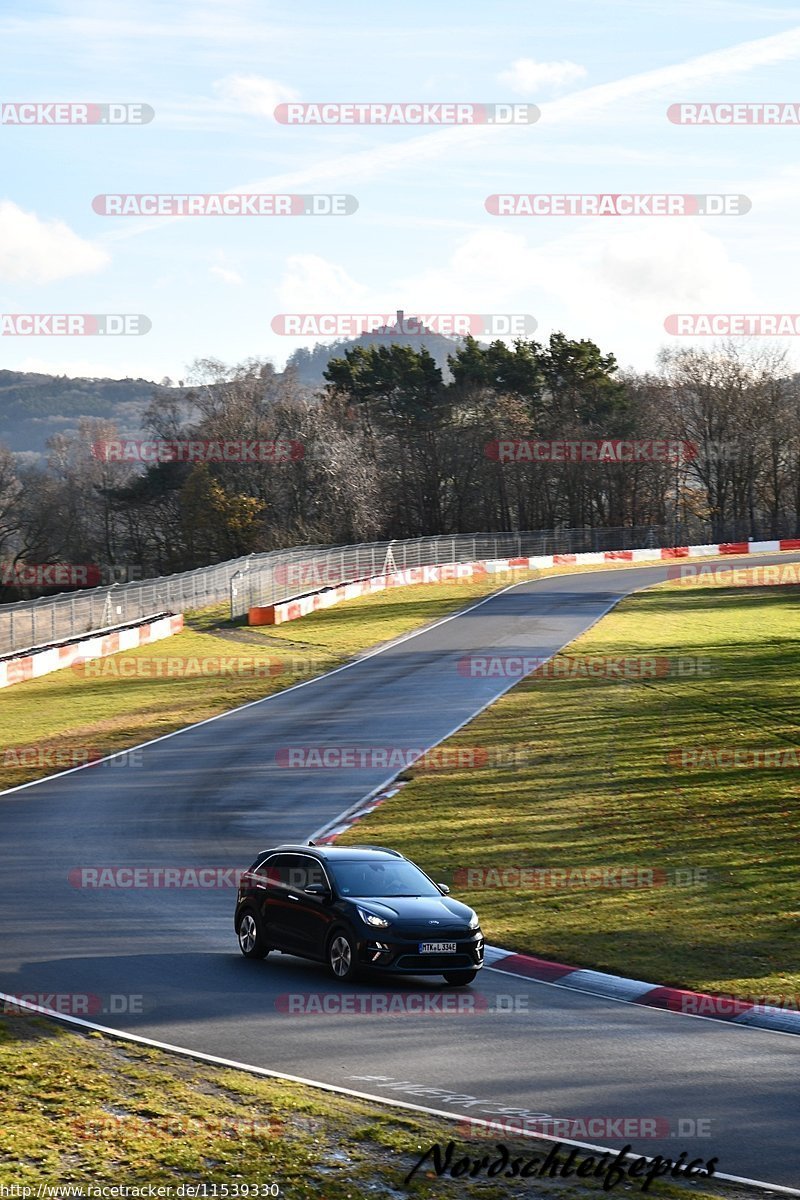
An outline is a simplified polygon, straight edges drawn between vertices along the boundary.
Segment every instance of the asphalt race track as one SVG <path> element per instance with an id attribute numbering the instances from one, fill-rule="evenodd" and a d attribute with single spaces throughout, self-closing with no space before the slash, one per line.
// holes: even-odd
<path id="1" fill-rule="evenodd" d="M 74 886 L 69 872 L 92 866 L 245 867 L 263 846 L 307 837 L 387 779 L 382 770 L 296 770 L 276 765 L 277 750 L 291 745 L 431 747 L 503 691 L 508 681 L 467 677 L 456 668 L 463 654 L 492 650 L 546 657 L 568 643 L 628 592 L 665 579 L 670 564 L 555 577 L 515 585 L 467 611 L 320 679 L 147 745 L 135 766 L 97 765 L 0 795 L 0 991 L 25 997 L 87 995 L 94 1020 L 166 1042 L 372 1094 L 479 1117 L 549 1114 L 558 1117 L 630 1117 L 656 1120 L 656 1137 L 595 1136 L 578 1139 L 617 1147 L 631 1140 L 637 1152 L 719 1158 L 719 1172 L 800 1188 L 800 1038 L 605 1000 L 484 969 L 469 992 L 444 991 L 438 979 L 339 986 L 318 966 L 277 954 L 257 964 L 241 958 L 232 928 L 233 892 L 230 888 L 102 890 Z M 284 1011 L 299 992 L 361 998 L 399 991 L 460 999 L 473 1011 L 379 1014 Z M 800 561 L 800 554 L 725 560 L 728 566 Z M 401 1083 L 438 1091 L 396 1090 Z"/>

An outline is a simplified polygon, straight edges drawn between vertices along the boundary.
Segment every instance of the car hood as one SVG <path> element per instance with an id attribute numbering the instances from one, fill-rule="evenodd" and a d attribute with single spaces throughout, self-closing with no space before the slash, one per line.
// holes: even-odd
<path id="1" fill-rule="evenodd" d="M 438 921 L 442 927 L 469 924 L 474 911 L 466 905 L 447 897 L 439 897 L 393 897 L 384 899 L 348 897 L 351 902 L 398 924 L 418 924 L 430 921 Z"/>

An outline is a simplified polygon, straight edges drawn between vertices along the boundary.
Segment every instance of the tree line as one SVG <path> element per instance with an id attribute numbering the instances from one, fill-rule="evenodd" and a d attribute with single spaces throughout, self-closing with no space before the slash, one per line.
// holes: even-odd
<path id="1" fill-rule="evenodd" d="M 447 379 L 424 346 L 389 344 L 355 347 L 329 363 L 323 388 L 311 392 L 290 370 L 280 374 L 268 362 L 253 359 L 231 367 L 211 358 L 197 362 L 185 390 L 157 393 L 146 415 L 147 437 L 163 443 L 291 445 L 292 456 L 283 461 L 131 461 L 98 452 L 119 437 L 108 420 L 84 419 L 75 435 L 51 437 L 45 465 L 24 467 L 0 445 L 0 561 L 118 564 L 143 577 L 180 571 L 254 552 L 301 544 L 330 544 L 460 532 L 656 526 L 673 529 L 678 540 L 728 540 L 797 535 L 800 530 L 800 455 L 798 381 L 782 352 L 730 343 L 664 350 L 653 373 L 620 372 L 614 356 L 588 340 L 572 340 L 557 332 L 544 344 L 531 340 L 483 345 L 468 337 L 450 359 Z M 623 443 L 627 446 L 676 445 L 690 449 L 660 457 L 649 453 L 622 461 L 586 457 L 586 444 Z M 565 443 L 584 448 L 575 457 L 529 457 Z"/>

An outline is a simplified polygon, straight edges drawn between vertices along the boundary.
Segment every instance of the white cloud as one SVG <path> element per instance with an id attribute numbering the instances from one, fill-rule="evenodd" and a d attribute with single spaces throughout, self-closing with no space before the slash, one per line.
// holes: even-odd
<path id="1" fill-rule="evenodd" d="M 344 268 L 317 255 L 291 255 L 287 260 L 285 273 L 277 288 L 278 299 L 287 312 L 316 313 L 339 312 L 355 312 L 360 304 L 365 311 L 370 311 L 369 289 L 352 278 Z"/>
<path id="2" fill-rule="evenodd" d="M 259 75 L 231 75 L 214 82 L 214 91 L 224 102 L 245 112 L 260 116 L 272 117 L 276 106 L 281 103 L 299 98 L 299 93 L 292 87 Z"/>
<path id="3" fill-rule="evenodd" d="M 485 311 L 486 302 L 496 305 L 513 296 L 529 305 L 534 294 L 540 307 L 555 298 L 576 312 L 600 312 L 609 300 L 631 312 L 663 313 L 724 301 L 742 303 L 749 295 L 749 276 L 744 267 L 732 261 L 722 240 L 685 221 L 653 218 L 623 221 L 611 228 L 598 222 L 534 247 L 524 235 L 484 230 L 463 240 L 446 265 L 405 280 L 398 285 L 404 299 L 409 292 L 432 312 L 436 304 L 469 304 L 471 311 Z M 659 220 L 657 238 L 652 226 Z"/>
<path id="4" fill-rule="evenodd" d="M 584 67 L 568 60 L 541 62 L 528 58 L 522 58 L 513 62 L 511 68 L 499 75 L 499 82 L 515 93 L 533 98 L 544 90 L 556 90 L 574 83 L 585 77 L 587 73 Z"/>
<path id="5" fill-rule="evenodd" d="M 60 220 L 43 220 L 34 213 L 25 211 L 11 201 L 0 201 L 0 280 L 13 283 L 48 283 L 78 275 L 98 272 L 110 262 L 109 254 L 92 243 L 81 238 Z"/>
<path id="6" fill-rule="evenodd" d="M 608 307 L 618 316 L 661 322 L 669 312 L 707 309 L 724 304 L 726 311 L 737 311 L 751 299 L 750 277 L 747 269 L 732 259 L 723 241 L 698 226 L 676 220 L 659 220 L 658 237 L 651 226 L 656 218 L 600 230 L 585 228 L 533 252 L 536 273 L 551 295 L 557 295 L 577 313 L 601 313 Z"/>
<path id="7" fill-rule="evenodd" d="M 210 273 L 219 279 L 224 283 L 230 285 L 240 285 L 244 282 L 243 278 L 238 272 L 233 269 L 221 266 L 211 266 Z"/>

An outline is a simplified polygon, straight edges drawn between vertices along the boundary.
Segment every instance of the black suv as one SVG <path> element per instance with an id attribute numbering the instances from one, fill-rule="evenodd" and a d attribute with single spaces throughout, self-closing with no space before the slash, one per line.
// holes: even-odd
<path id="1" fill-rule="evenodd" d="M 272 949 L 325 963 L 339 982 L 351 981 L 361 972 L 373 971 L 417 975 L 440 974 L 450 985 L 469 985 L 483 964 L 484 941 L 476 914 L 468 906 L 449 898 L 448 886 L 434 883 L 423 871 L 396 851 L 374 846 L 338 847 L 306 845 L 283 845 L 263 851 L 241 879 L 237 897 L 235 928 L 243 955 L 262 960 Z"/>

